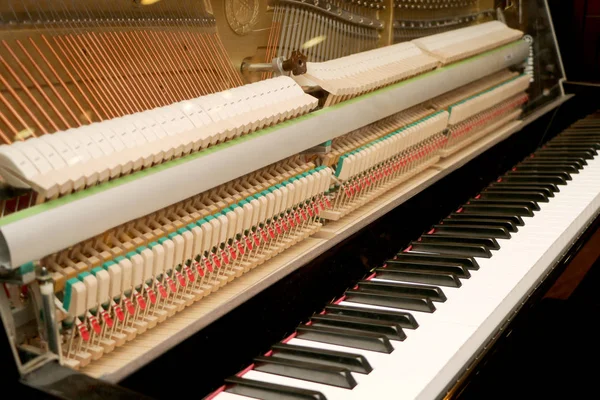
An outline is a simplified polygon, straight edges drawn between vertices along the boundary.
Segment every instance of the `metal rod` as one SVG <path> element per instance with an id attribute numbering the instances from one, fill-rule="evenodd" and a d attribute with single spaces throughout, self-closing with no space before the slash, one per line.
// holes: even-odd
<path id="1" fill-rule="evenodd" d="M 38 278 L 42 303 L 43 321 L 49 350 L 59 357 L 61 356 L 60 343 L 56 320 L 54 300 L 54 286 L 50 275 L 45 267 L 42 268 Z"/>

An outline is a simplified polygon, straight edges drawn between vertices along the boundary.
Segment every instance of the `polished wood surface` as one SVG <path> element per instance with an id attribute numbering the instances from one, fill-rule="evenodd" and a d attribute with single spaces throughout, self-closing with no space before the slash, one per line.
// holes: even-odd
<path id="1" fill-rule="evenodd" d="M 563 274 L 559 277 L 555 283 L 545 295 L 544 298 L 563 300 L 568 300 L 573 294 L 590 271 L 595 262 L 600 258 L 600 231 L 598 229 L 590 239 L 588 244 L 576 255 L 573 258 Z"/>

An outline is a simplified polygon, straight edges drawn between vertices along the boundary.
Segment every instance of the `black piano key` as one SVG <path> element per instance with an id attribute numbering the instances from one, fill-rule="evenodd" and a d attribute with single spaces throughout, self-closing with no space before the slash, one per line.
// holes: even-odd
<path id="1" fill-rule="evenodd" d="M 460 279 L 455 273 L 435 272 L 426 269 L 416 270 L 400 270 L 388 268 L 379 268 L 375 270 L 377 278 L 391 280 L 436 285 L 438 286 L 458 288 L 462 286 Z"/>
<path id="2" fill-rule="evenodd" d="M 419 285 L 385 282 L 361 281 L 357 285 L 359 290 L 374 291 L 387 292 L 399 294 L 407 294 L 411 295 L 424 296 L 429 298 L 433 301 L 444 302 L 446 301 L 446 297 L 441 289 L 433 286 Z"/>
<path id="3" fill-rule="evenodd" d="M 596 150 L 596 151 L 600 150 L 600 142 L 593 140 L 588 140 L 576 138 L 566 138 L 560 140 L 549 142 L 548 145 L 552 147 L 556 147 L 559 148 L 565 146 L 573 146 L 573 145 L 585 147 Z"/>
<path id="4" fill-rule="evenodd" d="M 527 165 L 531 164 L 542 165 L 559 165 L 557 166 L 566 165 L 571 166 L 577 169 L 577 170 L 581 170 L 584 166 L 584 164 L 576 160 L 564 160 L 550 159 L 546 158 L 528 157 L 522 161 L 519 165 Z"/>
<path id="5" fill-rule="evenodd" d="M 584 135 L 583 136 L 573 135 L 568 135 L 559 134 L 545 145 L 557 145 L 561 143 L 578 143 L 582 144 L 587 145 L 597 150 L 600 149 L 600 135 L 593 137 L 588 136 Z"/>
<path id="6" fill-rule="evenodd" d="M 412 248 L 413 251 L 440 254 L 455 255 L 469 257 L 475 257 L 490 258 L 492 255 L 489 249 L 484 246 L 474 245 L 443 244 L 433 243 L 429 243 L 411 242 Z"/>
<path id="7" fill-rule="evenodd" d="M 474 258 L 470 257 L 461 257 L 445 255 L 424 254 L 416 253 L 408 251 L 409 252 L 401 252 L 396 255 L 395 260 L 406 261 L 414 261 L 421 262 L 425 261 L 432 262 L 447 262 L 455 264 L 461 265 L 471 270 L 478 270 L 479 266 L 477 262 Z"/>
<path id="8" fill-rule="evenodd" d="M 574 131 L 583 130 L 588 130 L 591 132 L 598 132 L 600 135 L 600 120 L 594 116 L 589 116 L 575 122 L 565 130 L 562 134 L 571 130 L 576 130 Z"/>
<path id="9" fill-rule="evenodd" d="M 329 327 L 305 325 L 300 325 L 297 329 L 297 337 L 301 339 L 337 345 L 346 347 L 355 348 L 383 353 L 392 353 L 394 349 L 392 345 L 385 335 L 357 331 L 334 327 Z"/>
<path id="10" fill-rule="evenodd" d="M 507 174 L 502 177 L 502 181 L 509 182 L 515 182 L 522 183 L 526 182 L 534 185 L 542 183 L 543 184 L 562 185 L 566 185 L 567 181 L 562 178 L 557 176 L 553 176 L 539 175 L 526 173 L 513 172 Z"/>
<path id="11" fill-rule="evenodd" d="M 594 153 L 590 150 L 576 150 L 549 148 L 543 148 L 538 150 L 534 153 L 536 157 L 546 154 L 557 156 L 571 157 L 578 158 L 582 158 L 588 160 L 594 158 Z"/>
<path id="12" fill-rule="evenodd" d="M 234 376 L 225 379 L 226 387 L 225 391 L 230 393 L 253 398 L 257 398 L 265 400 L 328 400 L 321 392 L 311 390 L 298 388 L 255 380 Z"/>
<path id="13" fill-rule="evenodd" d="M 463 204 L 462 209 L 466 212 L 471 211 L 490 212 L 494 212 L 503 214 L 508 215 L 514 215 L 524 217 L 531 217 L 534 215 L 532 210 L 527 207 L 522 206 L 518 206 L 497 204 Z"/>
<path id="14" fill-rule="evenodd" d="M 480 199 L 489 200 L 525 200 L 537 202 L 549 202 L 548 197 L 542 193 L 538 192 L 516 191 L 501 190 L 490 188 L 491 189 L 486 189 L 479 194 Z"/>
<path id="15" fill-rule="evenodd" d="M 600 135 L 599 129 L 598 127 L 600 124 L 597 119 L 583 119 L 573 124 L 561 133 L 560 135 L 571 133 L 584 132 L 591 135 Z"/>
<path id="16" fill-rule="evenodd" d="M 387 260 L 384 269 L 388 270 L 405 271 L 431 271 L 437 273 L 451 273 L 460 278 L 469 279 L 471 275 L 468 268 L 458 263 L 453 263 L 449 261 L 431 261 L 409 260 L 404 260 L 402 258 L 394 260 Z"/>
<path id="17" fill-rule="evenodd" d="M 571 140 L 587 142 L 593 142 L 597 143 L 600 142 L 600 137 L 597 133 L 593 132 L 585 131 L 573 131 L 569 132 L 564 132 L 554 138 L 552 141 L 564 141 Z"/>
<path id="18" fill-rule="evenodd" d="M 580 165 L 585 166 L 588 164 L 585 158 L 566 155 L 563 155 L 551 153 L 547 153 L 543 154 L 544 153 L 536 154 L 529 159 L 543 160 L 560 161 L 558 162 L 569 161 L 577 161 Z"/>
<path id="19" fill-rule="evenodd" d="M 565 149 L 556 148 L 548 147 L 542 147 L 537 149 L 534 153 L 536 155 L 546 153 L 554 154 L 558 154 L 566 156 L 583 157 L 587 159 L 590 159 L 594 157 L 594 150 L 590 149 L 581 150 Z"/>
<path id="20" fill-rule="evenodd" d="M 590 151 L 595 156 L 598 154 L 595 145 L 590 146 L 588 144 L 575 141 L 552 141 L 547 143 L 544 148 L 551 149 L 562 149 L 572 151 L 578 151 L 583 150 Z"/>
<path id="21" fill-rule="evenodd" d="M 254 360 L 254 370 L 312 382 L 349 389 L 354 388 L 357 384 L 350 371 L 344 368 L 322 365 L 295 360 L 275 357 L 258 356 Z"/>
<path id="22" fill-rule="evenodd" d="M 575 173 L 579 173 L 583 166 L 578 164 L 574 162 L 561 162 L 546 160 L 539 160 L 534 158 L 525 160 L 518 164 L 518 167 L 541 167 L 560 168 L 572 174 Z"/>
<path id="23" fill-rule="evenodd" d="M 539 205 L 534 201 L 523 199 L 488 199 L 476 198 L 468 200 L 468 204 L 489 205 L 512 205 L 523 206 L 528 208 L 533 211 L 539 211 Z"/>
<path id="24" fill-rule="evenodd" d="M 550 146 L 548 145 L 554 141 L 552 140 L 539 147 L 534 153 L 536 154 L 540 152 L 552 151 L 572 153 L 577 155 L 581 154 L 590 155 L 595 155 L 593 148 L 581 148 L 583 149 L 576 148 L 564 147 Z"/>
<path id="25" fill-rule="evenodd" d="M 537 172 L 533 171 L 525 170 L 519 168 L 507 172 L 504 176 L 532 176 L 546 178 L 556 178 L 552 183 L 559 184 L 566 184 L 568 180 L 572 180 L 571 176 L 567 173 L 562 171 L 556 172 L 541 171 Z"/>
<path id="26" fill-rule="evenodd" d="M 577 140 L 590 141 L 600 142 L 600 136 L 595 132 L 588 131 L 584 130 L 578 130 L 574 131 L 563 131 L 560 135 L 556 136 L 553 140 L 568 140 L 573 139 Z"/>
<path id="27" fill-rule="evenodd" d="M 577 163 L 583 167 L 587 166 L 587 162 L 585 158 L 562 155 L 558 155 L 550 153 L 543 154 L 532 154 L 529 158 L 529 160 L 545 161 L 562 162 L 573 162 Z"/>
<path id="28" fill-rule="evenodd" d="M 595 132 L 584 130 L 575 130 L 571 131 L 564 131 L 560 134 L 555 137 L 552 141 L 558 140 L 576 140 L 596 142 L 600 142 L 600 136 Z"/>
<path id="29" fill-rule="evenodd" d="M 285 343 L 279 343 L 274 345 L 271 349 L 278 358 L 284 358 L 315 363 L 332 366 L 340 368 L 344 368 L 350 371 L 365 374 L 370 373 L 373 369 L 366 358 L 363 355 L 317 348 L 301 346 Z"/>
<path id="30" fill-rule="evenodd" d="M 574 142 L 562 142 L 558 140 L 551 140 L 543 145 L 540 150 L 553 149 L 572 151 L 590 151 L 593 155 L 597 155 L 595 148 Z"/>
<path id="31" fill-rule="evenodd" d="M 457 225 L 437 224 L 433 226 L 433 231 L 428 232 L 443 235 L 453 235 L 489 238 L 502 238 L 507 239 L 511 237 L 510 232 L 504 228 L 495 226 L 467 225 Z"/>
<path id="32" fill-rule="evenodd" d="M 430 298 L 422 296 L 375 291 L 361 290 L 356 290 L 352 289 L 345 292 L 346 300 L 353 302 L 387 307 L 426 312 L 431 313 L 435 311 L 435 307 Z"/>
<path id="33" fill-rule="evenodd" d="M 500 247 L 497 241 L 492 237 L 487 238 L 485 237 L 477 237 L 457 235 L 434 235 L 424 234 L 418 240 L 425 243 L 462 243 L 467 244 L 482 245 L 486 247 L 491 250 L 498 250 Z"/>
<path id="34" fill-rule="evenodd" d="M 325 314 L 321 315 L 314 315 L 311 319 L 313 326 L 328 326 L 344 328 L 381 334 L 385 335 L 388 339 L 402 341 L 406 339 L 406 336 L 401 327 L 397 323 L 386 321 L 382 321 L 359 317 L 330 314 Z"/>
<path id="35" fill-rule="evenodd" d="M 451 213 L 450 218 L 460 219 L 463 218 L 474 218 L 472 217 L 480 218 L 484 218 L 500 220 L 506 220 L 510 221 L 517 226 L 523 226 L 524 222 L 523 218 L 517 215 L 509 215 L 502 213 L 491 212 L 487 212 L 479 210 L 461 210 L 461 212 Z"/>
<path id="36" fill-rule="evenodd" d="M 463 213 L 462 211 L 459 213 L 453 213 L 448 217 L 440 222 L 440 224 L 453 225 L 470 225 L 479 226 L 481 225 L 493 227 L 502 226 L 510 232 L 515 232 L 518 230 L 518 226 L 522 226 L 524 223 L 522 218 L 517 216 L 506 216 L 494 214 L 488 214 L 474 212 L 468 213 Z M 491 223 L 487 225 L 484 223 L 489 220 Z M 477 223 L 469 224 L 470 220 Z M 508 227 L 501 224 L 510 224 Z"/>
<path id="37" fill-rule="evenodd" d="M 545 185 L 541 184 L 537 185 L 529 185 L 517 183 L 501 182 L 494 182 L 489 185 L 486 189 L 504 190 L 511 191 L 515 190 L 522 191 L 527 191 L 539 193 L 542 193 L 549 198 L 554 197 L 554 192 L 559 191 L 554 189 L 556 185 Z"/>
<path id="38" fill-rule="evenodd" d="M 505 228 L 509 232 L 517 232 L 518 230 L 517 226 L 511 221 L 507 220 L 495 219 L 497 220 L 486 218 L 484 216 L 476 215 L 478 216 L 473 216 L 465 218 L 446 218 L 439 223 L 451 226 L 465 225 L 498 227 Z"/>
<path id="39" fill-rule="evenodd" d="M 529 162 L 520 164 L 515 168 L 520 171 L 524 171 L 543 172 L 550 173 L 561 172 L 566 173 L 570 175 L 579 173 L 579 169 L 577 169 L 574 165 L 564 164 L 561 165 Z"/>
<path id="40" fill-rule="evenodd" d="M 418 327 L 418 323 L 411 314 L 402 311 L 382 310 L 367 308 L 350 306 L 346 305 L 331 304 L 331 305 L 326 306 L 325 311 L 330 314 L 346 315 L 394 322 L 398 324 L 403 328 L 408 329 L 415 329 Z"/>
<path id="41" fill-rule="evenodd" d="M 583 129 L 592 131 L 600 133 L 600 119 L 596 118 L 595 114 L 588 116 L 577 121 L 576 121 L 567 128 L 566 131 Z"/>
<path id="42" fill-rule="evenodd" d="M 571 142 L 587 144 L 591 144 L 596 145 L 592 148 L 599 149 L 600 147 L 600 135 L 593 136 L 583 135 L 580 136 L 575 134 L 563 134 L 561 133 L 545 144 L 547 146 L 553 144 L 563 143 L 564 142 L 569 143 Z"/>

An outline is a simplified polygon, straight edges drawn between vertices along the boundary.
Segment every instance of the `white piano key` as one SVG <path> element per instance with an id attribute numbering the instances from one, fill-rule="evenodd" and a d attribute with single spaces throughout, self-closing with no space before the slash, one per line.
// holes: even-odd
<path id="1" fill-rule="evenodd" d="M 227 392 L 222 392 L 218 394 L 218 399 L 221 400 L 238 400 L 251 399 L 255 399 L 253 398 L 252 398 Z"/>

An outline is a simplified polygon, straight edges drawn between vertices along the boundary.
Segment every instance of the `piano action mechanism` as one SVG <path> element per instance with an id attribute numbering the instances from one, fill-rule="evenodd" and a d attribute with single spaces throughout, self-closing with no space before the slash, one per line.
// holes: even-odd
<path id="1" fill-rule="evenodd" d="M 0 10 L 0 174 L 2 181 L 0 232 L 0 311 L 15 369 L 22 379 L 52 365 L 115 384 L 271 283 L 303 265 L 386 212 L 566 100 L 562 85 L 564 74 L 547 9 L 518 2 L 475 0 L 331 0 L 224 0 L 101 0 L 92 2 L 8 0 Z M 346 293 L 344 300 L 297 331 L 298 344 L 278 344 L 274 356 L 259 357 L 248 375 L 233 377 L 214 398 L 276 398 L 284 393 L 295 398 L 334 398 L 338 395 L 311 389 L 316 381 L 350 390 L 361 385 L 349 371 L 367 374 L 373 369 L 364 358 L 350 360 L 321 344 L 326 343 L 374 352 L 390 353 L 407 336 L 403 330 L 427 324 L 407 312 L 380 311 L 379 319 L 393 322 L 376 324 L 367 308 L 343 305 L 348 302 L 431 313 L 438 301 L 450 299 L 438 286 L 453 292 L 480 267 L 477 260 L 523 223 L 521 214 L 510 220 L 494 216 L 505 211 L 502 192 L 491 190 L 464 207 L 467 212 L 438 227 L 413 244 L 410 251 Z M 546 173 L 556 158 L 546 153 L 524 173 L 550 186 L 559 183 Z M 594 135 L 564 134 L 555 155 L 567 156 L 558 149 L 580 139 L 582 147 L 597 139 Z M 516 195 L 512 211 L 524 212 L 544 195 Z M 517 173 L 502 179 L 514 193 L 530 193 Z M 487 211 L 494 222 L 480 235 L 469 231 Z M 448 382 L 417 386 L 409 397 L 444 389 Z M 312 374 L 306 387 L 300 383 L 317 358 L 330 369 Z M 473 258 L 437 263 L 439 253 L 465 255 Z M 455 235 L 461 246 L 443 241 Z M 350 340 L 344 328 L 356 333 Z M 266 379 L 269 374 L 289 378 Z M 581 203 L 590 216 L 596 213 Z"/>

